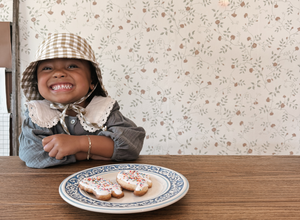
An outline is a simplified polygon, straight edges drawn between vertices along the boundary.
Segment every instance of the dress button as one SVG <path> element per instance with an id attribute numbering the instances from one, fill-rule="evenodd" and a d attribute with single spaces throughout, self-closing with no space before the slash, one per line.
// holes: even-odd
<path id="1" fill-rule="evenodd" d="M 75 119 L 73 119 L 69 122 L 72 124 L 76 123 L 75 122 Z"/>

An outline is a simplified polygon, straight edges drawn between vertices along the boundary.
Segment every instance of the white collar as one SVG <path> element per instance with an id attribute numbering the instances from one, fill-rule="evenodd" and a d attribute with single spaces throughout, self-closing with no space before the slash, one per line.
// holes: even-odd
<path id="1" fill-rule="evenodd" d="M 34 100 L 26 103 L 29 112 L 29 116 L 34 123 L 41 127 L 50 128 L 56 125 L 59 121 L 60 111 L 50 108 L 51 101 L 46 100 Z M 99 127 L 103 127 L 106 122 L 115 102 L 115 100 L 109 97 L 95 96 L 85 109 L 86 111 L 85 116 L 86 120 L 92 123 L 96 123 Z M 85 124 L 82 118 L 77 115 L 82 126 L 86 131 L 93 132 L 95 131 L 95 129 Z"/>

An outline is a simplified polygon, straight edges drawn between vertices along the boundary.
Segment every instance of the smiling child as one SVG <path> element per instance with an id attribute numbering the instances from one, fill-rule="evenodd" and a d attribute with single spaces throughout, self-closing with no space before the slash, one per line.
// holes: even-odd
<path id="1" fill-rule="evenodd" d="M 22 126 L 22 132 L 19 138 L 20 145 L 18 154 L 28 167 L 41 168 L 72 163 L 78 160 L 92 159 L 103 160 L 113 160 L 120 161 L 137 159 L 142 148 L 145 135 L 145 130 L 141 127 L 137 127 L 134 122 L 122 115 L 117 101 L 108 96 L 102 82 L 101 72 L 92 49 L 85 39 L 71 33 L 51 34 L 40 46 L 37 52 L 35 61 L 31 62 L 22 75 L 21 87 L 27 100 L 26 105 L 25 119 Z"/>

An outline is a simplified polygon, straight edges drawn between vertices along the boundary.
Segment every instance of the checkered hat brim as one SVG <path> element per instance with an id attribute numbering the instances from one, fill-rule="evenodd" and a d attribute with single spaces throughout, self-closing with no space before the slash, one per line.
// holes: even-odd
<path id="1" fill-rule="evenodd" d="M 68 58 L 81 59 L 89 61 L 94 65 L 99 82 L 100 85 L 107 96 L 107 93 L 102 82 L 102 78 L 100 69 L 95 57 L 94 52 L 91 47 L 86 40 L 74 34 L 70 33 L 60 33 L 56 34 L 53 34 L 46 39 L 42 43 L 39 47 L 36 54 L 36 59 L 32 62 L 29 65 L 22 74 L 21 85 L 24 94 L 28 101 L 35 100 L 40 100 L 44 98 L 38 93 L 35 73 L 36 75 L 36 68 L 39 61 L 48 59 L 61 58 Z"/>

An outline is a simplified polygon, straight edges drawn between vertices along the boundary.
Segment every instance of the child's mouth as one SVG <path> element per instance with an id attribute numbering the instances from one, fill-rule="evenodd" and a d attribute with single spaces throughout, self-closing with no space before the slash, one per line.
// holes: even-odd
<path id="1" fill-rule="evenodd" d="M 55 84 L 57 85 L 53 85 L 52 84 L 51 89 L 55 91 L 60 90 L 68 90 L 72 88 L 74 86 L 71 84 Z"/>

